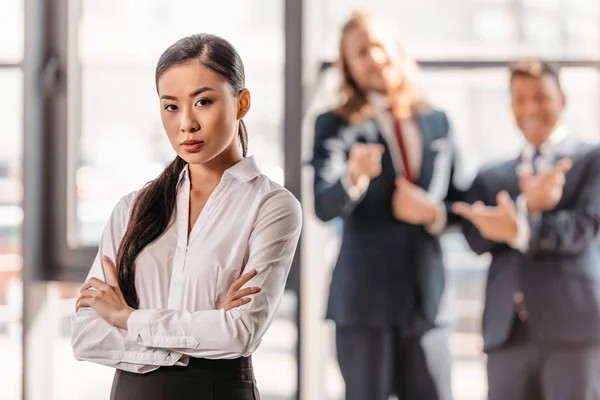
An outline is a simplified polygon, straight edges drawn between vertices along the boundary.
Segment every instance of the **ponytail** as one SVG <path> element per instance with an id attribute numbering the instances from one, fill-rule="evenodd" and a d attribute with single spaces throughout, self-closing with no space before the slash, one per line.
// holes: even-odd
<path id="1" fill-rule="evenodd" d="M 239 121 L 238 130 L 238 135 L 239 139 L 242 149 L 242 153 L 243 157 L 246 157 L 248 148 L 248 136 L 246 126 L 242 119 Z"/>
<path id="2" fill-rule="evenodd" d="M 116 264 L 119 287 L 128 305 L 136 310 L 139 306 L 139 298 L 135 286 L 135 260 L 141 251 L 149 244 L 155 240 L 166 230 L 175 209 L 177 193 L 177 185 L 180 174 L 187 163 L 178 155 L 164 170 L 158 177 L 141 190 L 134 202 L 133 208 L 127 229 L 122 239 L 117 253 Z"/>

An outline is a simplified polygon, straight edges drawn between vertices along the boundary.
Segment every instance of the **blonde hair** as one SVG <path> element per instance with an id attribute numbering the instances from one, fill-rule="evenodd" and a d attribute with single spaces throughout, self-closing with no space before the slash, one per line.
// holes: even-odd
<path id="1" fill-rule="evenodd" d="M 340 104 L 338 111 L 353 124 L 373 116 L 373 112 L 368 102 L 366 94 L 356 83 L 351 75 L 345 55 L 344 44 L 348 32 L 357 27 L 366 26 L 374 22 L 372 16 L 368 13 L 358 10 L 353 12 L 343 27 L 339 44 L 339 57 L 337 65 L 341 73 L 342 82 L 340 88 Z M 403 77 L 402 81 L 397 91 L 394 95 L 393 103 L 398 107 L 402 116 L 406 117 L 429 111 L 430 107 L 425 99 L 417 83 L 419 68 L 415 60 L 406 54 L 400 41 L 396 40 L 397 47 L 401 53 L 401 66 Z"/>

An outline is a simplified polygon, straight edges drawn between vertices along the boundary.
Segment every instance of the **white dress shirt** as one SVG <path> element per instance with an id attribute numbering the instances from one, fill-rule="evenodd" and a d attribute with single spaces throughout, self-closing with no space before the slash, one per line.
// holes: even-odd
<path id="1" fill-rule="evenodd" d="M 395 121 L 390 109 L 390 104 L 388 99 L 384 95 L 374 92 L 368 93 L 368 100 L 374 111 L 375 115 L 375 119 L 380 128 L 383 137 L 387 144 L 397 174 L 402 175 L 404 170 L 402 156 L 396 134 Z M 410 166 L 412 175 L 415 179 L 419 178 L 422 165 L 423 139 L 417 123 L 414 119 L 403 119 L 401 123 L 403 139 L 407 148 L 408 162 Z M 438 204 L 436 208 L 436 217 L 434 222 L 430 225 L 426 227 L 431 234 L 440 234 L 446 226 L 447 218 L 446 209 L 444 204 Z M 353 200 L 359 200 L 366 191 L 369 185 L 362 185 L 362 187 L 352 187 L 346 178 L 342 183 L 348 193 Z"/>
<path id="2" fill-rule="evenodd" d="M 397 173 L 402 175 L 404 171 L 402 155 L 396 134 L 396 130 L 394 117 L 390 111 L 390 103 L 386 97 L 377 93 L 370 93 L 368 97 L 369 101 L 375 112 L 375 117 L 385 141 L 388 145 L 393 163 Z M 418 125 L 414 119 L 401 119 L 402 135 L 407 151 L 408 161 L 412 175 L 415 179 L 419 178 L 422 162 L 423 139 Z"/>
<path id="3" fill-rule="evenodd" d="M 255 351 L 278 310 L 301 230 L 302 216 L 299 203 L 292 194 L 260 173 L 252 157 L 247 157 L 226 171 L 203 209 L 188 238 L 190 182 L 187 166 L 179 177 L 176 209 L 171 222 L 163 234 L 140 252 L 135 263 L 136 270 L 135 283 L 140 301 L 139 309 L 130 314 L 127 331 L 110 325 L 91 308 L 82 308 L 72 317 L 72 346 L 76 358 L 138 373 L 146 373 L 162 366 L 187 365 L 189 357 L 220 359 L 247 356 Z M 105 281 L 101 263 L 102 256 L 109 256 L 114 262 L 121 239 L 125 233 L 136 192 L 122 198 L 113 211 L 100 243 L 99 252 L 88 275 Z M 256 268 L 257 275 L 244 286 L 259 286 L 263 291 L 252 296 L 249 303 L 228 311 L 217 308 L 231 285 L 242 273 Z"/>
<path id="4" fill-rule="evenodd" d="M 554 157 L 559 146 L 567 139 L 568 133 L 564 125 L 559 124 L 544 143 L 539 147 L 539 155 L 536 160 L 535 170 L 540 171 L 553 168 Z M 530 227 L 527 218 L 528 214 L 525 196 L 521 195 L 517 199 L 517 237 L 508 245 L 524 253 L 528 251 L 529 247 L 530 233 Z M 527 142 L 524 147 L 521 157 L 521 162 L 518 167 L 518 176 L 524 167 L 531 166 L 533 169 L 532 161 L 537 149 L 534 146 Z"/>

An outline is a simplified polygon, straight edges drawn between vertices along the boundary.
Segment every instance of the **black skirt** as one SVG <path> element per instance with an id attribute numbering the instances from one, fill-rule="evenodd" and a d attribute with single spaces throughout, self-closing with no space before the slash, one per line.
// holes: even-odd
<path id="1" fill-rule="evenodd" d="M 187 367 L 163 367 L 146 374 L 139 374 L 117 370 L 114 377 L 110 400 L 260 400 L 253 372 L 251 358 L 241 358 L 230 360 L 214 360 L 191 358 Z"/>

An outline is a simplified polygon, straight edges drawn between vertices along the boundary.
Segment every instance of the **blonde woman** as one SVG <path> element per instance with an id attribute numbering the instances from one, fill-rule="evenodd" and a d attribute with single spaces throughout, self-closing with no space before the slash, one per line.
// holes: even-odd
<path id="1" fill-rule="evenodd" d="M 419 89 L 416 80 L 417 66 L 393 37 L 381 30 L 368 14 L 355 12 L 343 28 L 340 46 L 339 70 L 342 76 L 339 106 L 318 116 L 315 123 L 313 154 L 315 206 L 316 215 L 325 222 L 340 216 L 343 221 L 342 243 L 332 278 L 326 318 L 335 321 L 338 361 L 346 386 L 346 400 L 384 400 L 394 393 L 401 400 L 415 399 L 424 400 L 447 398 L 450 394 L 450 357 L 446 344 L 435 349 L 439 356 L 426 358 L 422 345 L 422 336 L 437 326 L 436 319 L 444 287 L 444 271 L 439 236 L 447 225 L 457 219 L 450 209 L 452 202 L 460 200 L 463 192 L 453 184 L 456 166 L 448 119 L 444 113 L 432 109 Z M 431 368 L 434 357 L 437 365 L 433 373 Z"/>

